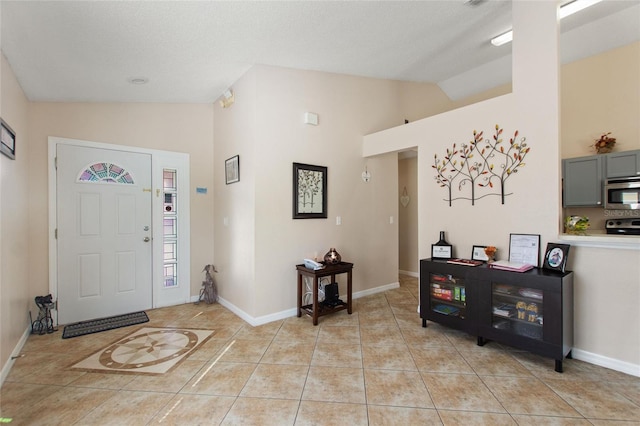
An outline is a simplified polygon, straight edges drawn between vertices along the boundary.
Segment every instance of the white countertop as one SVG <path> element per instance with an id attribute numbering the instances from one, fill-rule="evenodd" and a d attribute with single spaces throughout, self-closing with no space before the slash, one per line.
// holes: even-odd
<path id="1" fill-rule="evenodd" d="M 606 231 L 588 231 L 585 235 L 559 234 L 558 238 L 562 241 L 575 246 L 596 247 L 619 249 L 623 249 L 640 250 L 640 236 L 630 235 L 620 235 L 606 234 Z"/>

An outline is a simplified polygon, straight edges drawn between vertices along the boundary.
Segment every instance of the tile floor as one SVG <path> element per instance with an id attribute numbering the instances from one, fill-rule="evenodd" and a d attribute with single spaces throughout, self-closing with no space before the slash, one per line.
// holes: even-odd
<path id="1" fill-rule="evenodd" d="M 68 370 L 69 366 L 131 332 L 135 326 L 62 341 L 61 330 L 48 336 L 31 335 L 23 350 L 24 357 L 17 359 L 1 390 L 0 418 L 12 418 L 11 425 L 165 425 L 470 425 L 477 424 L 500 425 L 623 425 L 640 424 L 640 379 L 576 360 L 564 360 L 564 374 L 554 372 L 554 361 L 492 343 L 478 348 L 475 338 L 431 323 L 424 329 L 416 312 L 418 288 L 416 278 L 401 276 L 401 288 L 355 300 L 352 316 L 344 311 L 322 318 L 315 328 L 308 317 L 292 318 L 253 328 L 220 305 L 185 305 L 148 311 L 151 321 L 143 326 L 206 328 L 215 329 L 215 336 L 172 371 L 162 376 L 148 376 L 96 373 Z"/>

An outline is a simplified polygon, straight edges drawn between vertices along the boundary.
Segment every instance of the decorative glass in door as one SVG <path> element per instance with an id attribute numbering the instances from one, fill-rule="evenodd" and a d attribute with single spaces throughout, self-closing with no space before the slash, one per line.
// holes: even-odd
<path id="1" fill-rule="evenodd" d="M 163 195 L 164 199 L 163 210 L 163 251 L 164 273 L 164 287 L 173 287 L 178 285 L 177 278 L 177 240 L 178 238 L 177 219 L 178 210 L 177 205 L 177 171 L 172 169 L 163 169 Z"/>

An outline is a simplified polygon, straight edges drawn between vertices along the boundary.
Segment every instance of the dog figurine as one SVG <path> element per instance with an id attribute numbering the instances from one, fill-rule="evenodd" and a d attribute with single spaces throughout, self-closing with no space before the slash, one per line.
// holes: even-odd
<path id="1" fill-rule="evenodd" d="M 202 272 L 205 272 L 205 279 L 202 283 L 202 287 L 199 298 L 197 303 L 204 301 L 209 304 L 217 302 L 218 298 L 218 294 L 217 287 L 215 281 L 213 277 L 213 273 L 217 273 L 216 267 L 212 264 L 207 264 L 204 268 Z"/>

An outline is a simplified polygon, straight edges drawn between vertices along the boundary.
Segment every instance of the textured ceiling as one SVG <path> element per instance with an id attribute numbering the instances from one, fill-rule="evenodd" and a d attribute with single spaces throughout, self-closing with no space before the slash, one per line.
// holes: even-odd
<path id="1" fill-rule="evenodd" d="M 457 99 L 510 81 L 510 44 L 497 48 L 489 44 L 489 39 L 511 28 L 511 1 L 346 1 L 340 2 L 312 1 L 234 1 L 230 2 L 212 1 L 3 1 L 1 7 L 1 46 L 28 98 L 33 101 L 126 102 L 171 102 L 212 103 L 253 65 L 260 64 L 398 80 L 437 83 L 450 97 Z M 604 1 L 562 21 L 562 60 L 575 59 L 640 39 L 640 0 Z M 127 80 L 138 77 L 149 78 L 146 85 L 132 85 Z M 593 26 L 605 28 L 604 32 L 593 35 Z"/>

